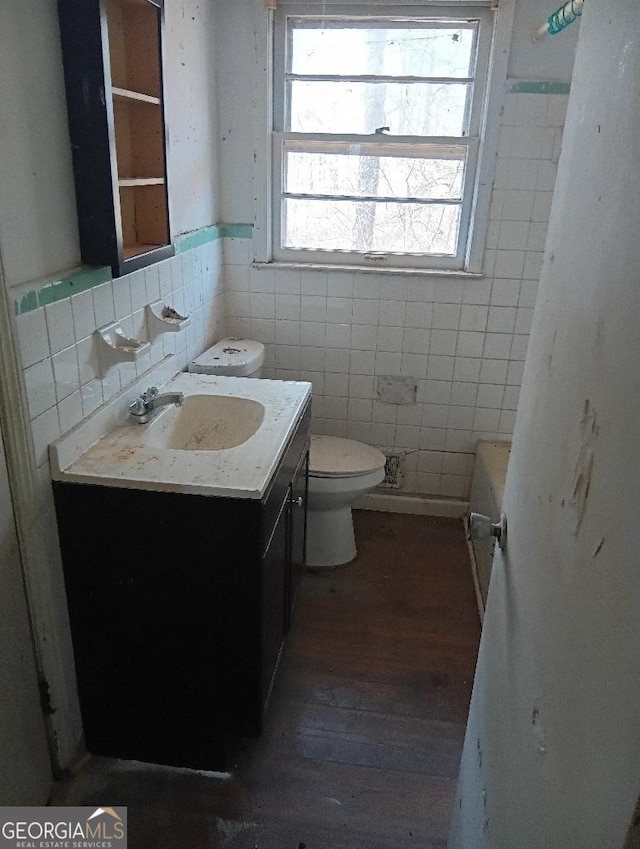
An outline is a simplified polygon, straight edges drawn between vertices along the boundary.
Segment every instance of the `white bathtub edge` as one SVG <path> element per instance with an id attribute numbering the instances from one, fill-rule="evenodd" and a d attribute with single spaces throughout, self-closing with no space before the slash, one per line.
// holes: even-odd
<path id="1" fill-rule="evenodd" d="M 440 517 L 459 518 L 465 517 L 469 510 L 469 503 L 463 500 L 436 498 L 428 496 L 414 495 L 391 495 L 383 493 L 372 492 L 366 494 L 355 501 L 352 506 L 356 509 Z"/>
<path id="2" fill-rule="evenodd" d="M 474 547 L 468 536 L 468 531 L 469 525 L 468 516 L 464 516 L 464 523 L 465 533 L 470 562 L 476 600 L 481 626 L 484 619 L 485 607 L 480 587 L 477 564 Z"/>

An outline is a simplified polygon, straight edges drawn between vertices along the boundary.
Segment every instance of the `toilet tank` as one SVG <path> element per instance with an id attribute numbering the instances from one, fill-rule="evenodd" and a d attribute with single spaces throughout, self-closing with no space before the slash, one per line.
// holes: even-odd
<path id="1" fill-rule="evenodd" d="M 260 378 L 265 355 L 264 345 L 258 341 L 229 337 L 225 337 L 188 364 L 188 371 L 193 373 L 243 377 Z"/>

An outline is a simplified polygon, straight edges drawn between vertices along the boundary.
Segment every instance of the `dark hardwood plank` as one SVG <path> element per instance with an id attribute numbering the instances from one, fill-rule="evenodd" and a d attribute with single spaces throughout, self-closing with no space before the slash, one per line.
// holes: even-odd
<path id="1" fill-rule="evenodd" d="M 363 512 L 354 513 L 360 553 L 354 562 L 331 573 L 309 573 L 303 580 L 294 618 L 261 739 L 240 741 L 235 749 L 232 774 L 228 777 L 93 758 L 79 776 L 59 789 L 67 804 L 128 804 L 132 849 L 394 849 L 445 849 L 479 640 L 479 623 L 462 524 L 453 520 Z"/>

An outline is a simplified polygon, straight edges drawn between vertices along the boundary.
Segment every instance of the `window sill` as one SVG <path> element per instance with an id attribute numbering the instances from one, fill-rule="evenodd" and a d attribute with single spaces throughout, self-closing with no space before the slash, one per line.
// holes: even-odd
<path id="1" fill-rule="evenodd" d="M 400 267 L 378 267 L 355 265 L 343 265 L 326 263 L 314 263 L 271 261 L 252 261 L 252 267 L 261 270 L 273 269 L 348 272 L 356 272 L 410 276 L 432 277 L 466 279 L 481 279 L 485 277 L 485 273 L 453 269 L 416 268 Z"/>

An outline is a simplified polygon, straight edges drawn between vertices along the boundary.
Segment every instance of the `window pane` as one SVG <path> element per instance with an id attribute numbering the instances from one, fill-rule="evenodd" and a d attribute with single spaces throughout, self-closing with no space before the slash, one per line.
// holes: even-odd
<path id="1" fill-rule="evenodd" d="M 307 22 L 293 21 L 291 36 L 290 72 L 297 74 L 344 75 L 352 76 L 369 75 L 437 77 L 469 77 L 473 75 L 474 41 L 477 24 L 444 22 L 439 27 L 432 22 L 383 22 L 379 27 L 348 22 L 324 22 L 311 25 Z"/>
<path id="2" fill-rule="evenodd" d="M 461 206 L 455 205 L 285 199 L 283 213 L 283 247 L 293 249 L 330 250 L 361 252 L 436 254 L 455 256 L 456 252 Z"/>
<path id="3" fill-rule="evenodd" d="M 327 82 L 313 81 L 294 81 L 289 83 L 291 132 L 349 134 L 372 134 L 377 128 L 387 127 L 392 135 L 441 136 L 462 137 L 466 132 L 466 110 L 467 96 L 470 86 L 463 84 Z"/>
<path id="4" fill-rule="evenodd" d="M 441 156 L 424 152 L 422 156 L 411 157 L 396 155 L 371 155 L 340 153 L 289 151 L 285 149 L 285 191 L 291 193 L 339 195 L 378 197 L 390 197 L 457 200 L 461 198 L 463 181 L 465 149 L 455 148 L 445 149 Z M 359 149 L 371 149 L 373 145 L 362 145 Z"/>

